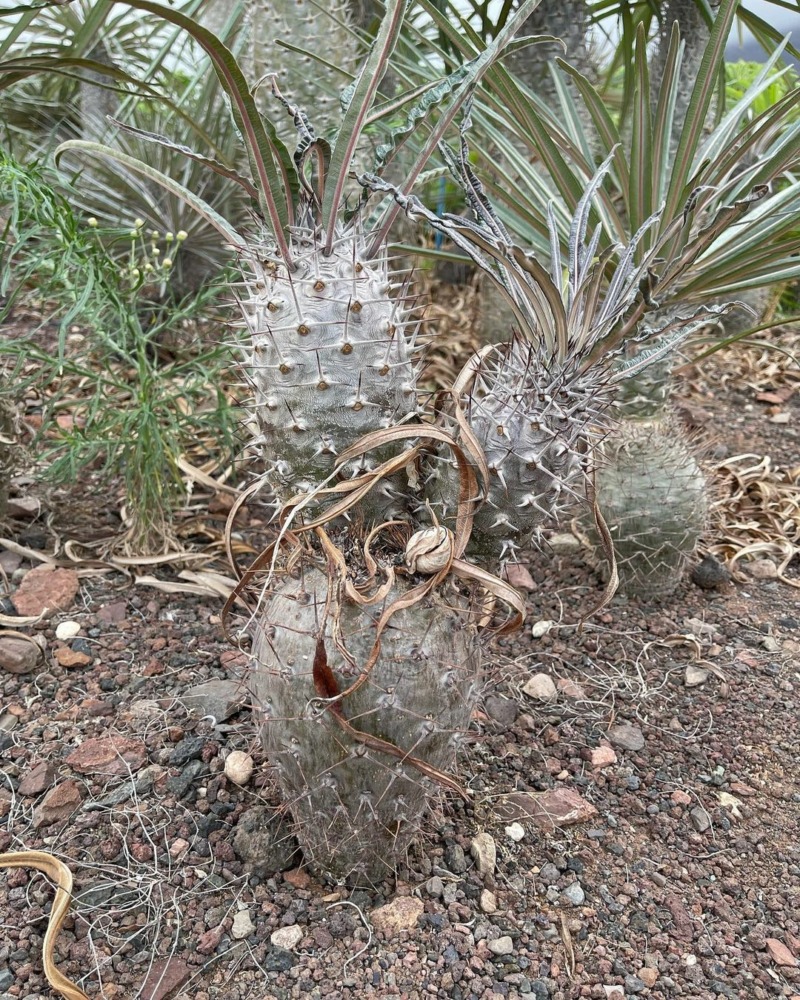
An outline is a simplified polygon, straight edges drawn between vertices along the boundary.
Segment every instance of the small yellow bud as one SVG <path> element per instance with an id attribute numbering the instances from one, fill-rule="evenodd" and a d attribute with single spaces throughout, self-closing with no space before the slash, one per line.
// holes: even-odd
<path id="1" fill-rule="evenodd" d="M 129 235 L 131 239 L 137 239 L 139 235 L 139 231 L 135 229 L 130 231 Z"/>
<path id="2" fill-rule="evenodd" d="M 174 239 L 174 235 L 171 231 L 167 231 L 165 235 L 165 241 L 169 243 L 173 241 Z"/>
<path id="3" fill-rule="evenodd" d="M 142 218 L 138 218 L 134 220 L 134 225 L 137 229 L 141 229 L 144 226 L 145 222 Z"/>
<path id="4" fill-rule="evenodd" d="M 159 256 L 161 252 L 159 248 L 155 246 L 151 246 L 151 253 L 154 257 L 158 257 Z"/>
<path id="5" fill-rule="evenodd" d="M 153 271 L 153 265 L 147 262 L 144 266 L 144 270 L 147 274 L 148 273 Z"/>
<path id="6" fill-rule="evenodd" d="M 159 232 L 155 230 L 150 230 L 149 234 L 152 239 L 155 240 L 159 238 Z"/>
<path id="7" fill-rule="evenodd" d="M 140 272 L 138 268 L 133 268 L 130 272 L 130 276 L 132 280 L 138 279 L 140 276 Z"/>
<path id="8" fill-rule="evenodd" d="M 171 258 L 165 257 L 161 263 L 161 267 L 164 269 L 168 269 L 172 267 L 173 262 Z"/>
<path id="9" fill-rule="evenodd" d="M 180 242 L 184 241 L 188 238 L 188 234 L 185 230 L 180 230 L 176 235 L 176 239 Z"/>
<path id="10" fill-rule="evenodd" d="M 98 228 L 98 221 L 95 217 L 90 217 L 87 221 L 87 225 L 91 228 Z"/>

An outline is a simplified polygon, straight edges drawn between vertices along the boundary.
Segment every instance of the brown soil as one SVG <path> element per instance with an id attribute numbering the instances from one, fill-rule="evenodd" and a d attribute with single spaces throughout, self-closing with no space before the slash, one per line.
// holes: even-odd
<path id="1" fill-rule="evenodd" d="M 722 591 L 703 591 L 687 580 L 671 599 L 650 605 L 619 597 L 580 630 L 573 624 L 597 602 L 601 586 L 578 555 L 558 555 L 546 549 L 529 557 L 534 583 L 525 630 L 492 651 L 484 701 L 459 762 L 459 775 L 473 793 L 469 804 L 447 800 L 392 879 L 375 891 L 323 885 L 301 869 L 253 872 L 237 853 L 236 831 L 254 809 L 279 805 L 248 706 L 224 722 L 191 717 L 181 700 L 189 688 L 211 678 L 241 678 L 246 660 L 225 642 L 220 623 L 221 600 L 131 586 L 123 574 L 86 575 L 74 607 L 27 631 L 44 642 L 44 664 L 29 674 L 0 674 L 0 851 L 45 850 L 68 862 L 75 879 L 73 910 L 56 944 L 56 962 L 91 995 L 148 1000 L 395 997 L 510 998 L 749 998 L 800 997 L 800 611 L 797 589 L 784 582 L 741 574 Z M 784 390 L 795 378 L 741 353 L 689 375 L 682 401 L 684 416 L 713 434 L 711 457 L 720 467 L 720 505 L 729 489 L 725 460 L 743 453 L 769 457 L 784 470 L 798 464 L 798 410 Z M 52 893 L 41 874 L 19 868 L 0 874 L 0 999 L 49 997 L 40 957 Z M 523 839 L 513 840 L 497 807 L 499 795 L 568 788 L 597 811 L 584 822 L 548 831 L 527 823 Z M 424 909 L 409 930 L 372 933 L 373 910 L 399 896 L 417 897 Z M 224 759 L 232 749 L 249 751 L 256 760 L 256 778 L 241 788 L 224 777 Z M 48 512 L 14 521 L 16 541 L 36 548 L 49 544 Z M 479 876 L 470 853 L 471 841 L 483 829 L 497 844 L 496 871 Z M 557 699 L 543 705 L 521 691 L 530 676 L 541 671 L 562 682 Z M 126 739 L 112 760 L 93 758 L 91 739 Z M 270 935 L 296 924 L 302 934 L 292 951 L 274 947 Z M 45 805 L 56 785 L 78 805 L 74 812 Z M 730 555 L 720 539 L 750 530 L 728 523 L 707 541 Z M 80 636 L 60 642 L 54 628 L 66 620 L 80 624 Z M 556 622 L 545 636 L 531 637 L 532 622 Z M 788 580 L 800 581 L 797 558 L 785 568 Z M 32 563 L 23 560 L 13 575 L 12 590 Z M 783 530 L 797 542 L 800 524 L 787 522 Z"/>

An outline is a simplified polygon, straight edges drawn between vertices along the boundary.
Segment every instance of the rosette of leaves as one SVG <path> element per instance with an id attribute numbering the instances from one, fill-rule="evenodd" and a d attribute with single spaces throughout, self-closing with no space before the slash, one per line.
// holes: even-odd
<path id="1" fill-rule="evenodd" d="M 487 488 L 475 516 L 470 551 L 493 564 L 515 560 L 547 523 L 558 519 L 585 490 L 586 479 L 594 461 L 592 442 L 600 437 L 607 411 L 619 388 L 671 352 L 683 340 L 720 311 L 705 309 L 673 320 L 656 330 L 638 324 L 648 307 L 646 285 L 654 259 L 663 252 L 663 243 L 642 251 L 646 235 L 662 221 L 659 213 L 652 214 L 625 243 L 600 250 L 602 225 L 588 233 L 592 205 L 611 166 L 613 152 L 586 185 L 572 221 L 566 256 L 561 252 L 554 212 L 549 213 L 551 248 L 549 267 L 516 245 L 493 208 L 470 164 L 464 133 L 470 122 L 465 118 L 460 157 L 444 150 L 452 171 L 464 187 L 475 222 L 453 215 L 436 216 L 417 200 L 393 191 L 397 200 L 413 218 L 421 218 L 445 235 L 494 281 L 513 311 L 516 327 L 508 330 L 506 344 L 484 348 L 468 365 L 454 387 L 454 419 L 464 440 L 475 440 L 485 458 Z M 453 465 L 446 459 L 434 464 L 428 490 L 435 496 L 445 521 L 454 514 Z M 665 241 L 683 224 L 681 216 L 665 229 Z M 373 177 L 364 180 L 381 191 L 392 187 Z"/>

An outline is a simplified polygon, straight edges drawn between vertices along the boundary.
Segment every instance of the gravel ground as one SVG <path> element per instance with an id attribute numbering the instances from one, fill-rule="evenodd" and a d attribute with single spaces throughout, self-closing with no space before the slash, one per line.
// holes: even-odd
<path id="1" fill-rule="evenodd" d="M 0 851 L 37 849 L 55 852 L 75 873 L 74 906 L 56 945 L 57 962 L 91 997 L 196 1000 L 233 1000 L 448 997 L 463 1000 L 529 997 L 533 1000 L 800 997 L 800 736 L 800 610 L 797 590 L 775 580 L 746 578 L 713 592 L 686 582 L 669 601 L 647 605 L 619 597 L 580 630 L 573 624 L 597 601 L 601 586 L 580 557 L 562 546 L 531 556 L 528 625 L 490 653 L 489 683 L 457 768 L 472 800 L 444 801 L 390 881 L 371 891 L 320 884 L 306 872 L 276 819 L 278 798 L 241 685 L 246 659 L 226 643 L 220 626 L 220 600 L 128 587 L 122 575 L 84 577 L 71 609 L 27 630 L 44 644 L 45 665 L 21 674 L 0 671 Z M 53 892 L 40 874 L 17 868 L 0 874 L 0 999 L 50 997 L 40 954 Z M 698 382 L 686 404 L 715 418 L 717 457 L 739 453 L 745 427 L 748 450 L 796 463 L 797 422 L 777 425 L 745 384 L 718 398 Z M 556 819 L 515 823 L 510 804 L 550 791 Z M 225 777 L 225 760 L 234 749 L 253 755 L 255 776 L 242 787 Z M 7 549 L 2 558 L 14 589 L 32 565 Z M 542 689 L 542 674 L 556 684 L 549 700 L 525 692 Z M 34 527 L 21 520 L 17 540 L 29 545 Z M 57 638 L 65 621 L 78 623 L 76 636 Z"/>

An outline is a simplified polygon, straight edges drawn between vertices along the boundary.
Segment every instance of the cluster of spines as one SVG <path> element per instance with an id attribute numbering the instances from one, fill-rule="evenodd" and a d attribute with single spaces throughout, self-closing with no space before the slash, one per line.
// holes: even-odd
<path id="1" fill-rule="evenodd" d="M 254 638 L 250 687 L 264 720 L 263 737 L 293 815 L 305 856 L 313 866 L 336 877 L 377 881 L 388 875 L 390 862 L 412 837 L 437 787 L 432 780 L 407 762 L 411 755 L 444 772 L 450 768 L 479 694 L 479 645 L 460 596 L 454 591 L 396 613 L 383 636 L 381 652 L 366 684 L 342 700 L 339 708 L 353 728 L 396 746 L 402 754 L 395 757 L 351 738 L 319 700 L 313 673 L 320 635 L 324 637 L 327 662 L 341 690 L 351 683 L 368 657 L 376 636 L 375 625 L 384 607 L 341 606 L 339 631 L 356 664 L 355 668 L 338 652 L 332 635 L 332 620 L 323 621 L 328 599 L 327 575 L 307 567 L 300 580 L 287 580 L 264 607 Z M 412 585 L 399 581 L 387 601 L 401 597 Z"/>
<path id="2" fill-rule="evenodd" d="M 596 371 L 591 375 L 580 374 L 576 363 L 552 372 L 545 367 L 533 346 L 515 338 L 480 368 L 464 405 L 466 418 L 485 455 L 490 477 L 481 506 L 476 510 L 470 552 L 493 562 L 512 561 L 549 520 L 555 519 L 576 495 L 586 470 L 586 438 L 592 426 L 600 420 L 609 395 Z M 434 469 L 433 486 L 444 517 L 453 514 L 456 479 L 455 467 L 441 460 Z"/>
<path id="3" fill-rule="evenodd" d="M 599 447 L 596 472 L 597 501 L 611 534 L 622 593 L 646 599 L 667 596 L 678 587 L 689 559 L 705 529 L 708 512 L 707 487 L 705 477 L 677 422 L 669 416 L 655 421 L 626 420 L 614 427 Z M 593 528 L 588 527 L 589 557 L 605 577 L 609 571 L 608 559 Z"/>
<path id="4" fill-rule="evenodd" d="M 339 236 L 330 255 L 323 254 L 319 235 L 310 229 L 292 233 L 294 271 L 268 253 L 250 259 L 251 279 L 241 305 L 253 344 L 248 367 L 265 456 L 270 484 L 280 500 L 314 489 L 332 472 L 339 454 L 364 435 L 413 419 L 417 415 L 416 369 L 411 355 L 417 322 L 401 284 L 391 282 L 385 258 L 367 262 L 362 239 L 353 229 Z M 348 474 L 355 475 L 375 467 L 384 456 L 379 450 L 348 466 Z M 389 504 L 397 488 L 387 482 L 381 491 Z"/>

